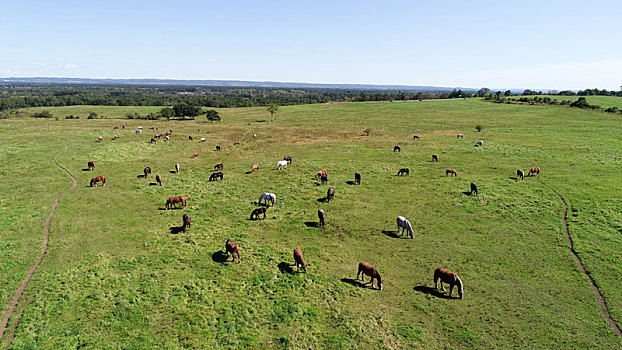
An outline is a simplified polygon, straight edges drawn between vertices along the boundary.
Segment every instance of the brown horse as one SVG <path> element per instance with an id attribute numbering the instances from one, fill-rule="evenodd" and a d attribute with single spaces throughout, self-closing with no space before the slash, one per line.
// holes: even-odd
<path id="1" fill-rule="evenodd" d="M 361 275 L 361 281 L 364 281 L 364 275 L 370 276 L 371 278 L 370 282 L 371 284 L 372 290 L 373 288 L 373 283 L 374 279 L 376 279 L 379 290 L 382 290 L 382 280 L 380 275 L 377 269 L 368 263 L 364 262 L 360 262 L 358 267 L 358 271 L 356 279 L 358 280 L 359 279 L 359 275 Z"/>
<path id="2" fill-rule="evenodd" d="M 330 202 L 330 200 L 334 198 L 335 190 L 335 188 L 334 187 L 330 187 L 327 192 L 326 202 Z"/>
<path id="3" fill-rule="evenodd" d="M 532 167 L 534 168 L 530 168 L 528 175 L 531 176 L 536 175 L 536 173 L 539 177 L 540 169 L 539 167 Z"/>
<path id="4" fill-rule="evenodd" d="M 157 183 L 159 186 L 163 186 L 162 183 L 162 178 L 160 174 L 156 174 L 155 178 Z"/>
<path id="5" fill-rule="evenodd" d="M 186 213 L 187 214 L 183 214 L 182 218 L 183 222 L 182 227 L 183 232 L 185 233 L 187 232 L 187 228 L 190 228 L 191 224 L 191 219 L 190 215 Z"/>
<path id="6" fill-rule="evenodd" d="M 438 286 L 437 283 L 440 278 L 441 282 L 441 291 L 445 291 L 443 286 L 443 282 L 449 284 L 450 286 L 449 296 L 451 297 L 454 285 L 458 287 L 459 298 L 462 299 L 463 297 L 463 285 L 461 279 L 454 273 L 447 270 L 443 268 L 437 268 L 434 272 L 434 281 L 436 289 L 438 290 Z"/>
<path id="7" fill-rule="evenodd" d="M 355 183 L 358 185 L 360 185 L 361 181 L 361 174 L 357 172 L 355 172 Z"/>
<path id="8" fill-rule="evenodd" d="M 87 164 L 89 171 L 95 170 L 94 169 L 95 165 L 94 161 L 89 161 Z"/>
<path id="9" fill-rule="evenodd" d="M 151 138 L 150 143 L 157 143 L 157 139 L 155 138 Z"/>
<path id="10" fill-rule="evenodd" d="M 104 176 L 98 176 L 93 178 L 92 178 L 90 182 L 90 187 L 97 187 L 97 183 L 100 182 L 102 182 L 102 186 L 105 186 L 106 182 L 106 180 Z"/>
<path id="11" fill-rule="evenodd" d="M 404 176 L 402 175 L 409 176 L 409 169 L 407 168 L 403 168 L 399 170 L 397 174 L 399 176 Z"/>
<path id="12" fill-rule="evenodd" d="M 199 154 L 198 152 L 195 152 L 191 158 L 197 158 Z"/>
<path id="13" fill-rule="evenodd" d="M 327 176 L 327 170 L 320 170 L 322 171 L 318 171 L 315 175 L 315 180 L 319 179 L 320 178 L 322 177 L 320 176 Z"/>
<path id="14" fill-rule="evenodd" d="M 220 164 L 216 164 L 214 167 L 214 170 L 223 170 L 224 168 L 224 164 L 222 163 L 218 163 Z"/>
<path id="15" fill-rule="evenodd" d="M 180 168 L 179 164 L 175 164 L 175 168 L 176 174 L 179 174 L 180 170 Z"/>
<path id="16" fill-rule="evenodd" d="M 149 174 L 151 174 L 151 168 L 149 167 L 145 167 L 144 170 L 144 176 L 145 178 L 148 177 Z"/>
<path id="17" fill-rule="evenodd" d="M 524 172 L 520 169 L 518 169 L 517 172 L 517 180 L 516 178 L 517 182 L 520 178 L 520 180 L 524 180 Z"/>
<path id="18" fill-rule="evenodd" d="M 231 240 L 230 239 L 226 241 L 225 247 L 227 255 L 227 261 L 229 257 L 229 255 L 234 259 L 231 261 L 235 262 L 235 258 L 234 254 L 236 254 L 238 258 L 238 263 L 240 263 L 241 262 L 239 245 Z"/>
<path id="19" fill-rule="evenodd" d="M 472 195 L 474 192 L 477 197 L 478 195 L 478 189 L 477 185 L 473 182 L 471 182 L 470 187 L 470 194 Z"/>
<path id="20" fill-rule="evenodd" d="M 251 173 L 253 173 L 256 171 L 254 170 L 259 170 L 259 165 L 260 164 L 257 163 L 253 164 L 252 168 Z"/>
<path id="21" fill-rule="evenodd" d="M 254 219 L 261 220 L 260 215 L 264 214 L 263 215 L 263 219 L 266 219 L 266 214 L 267 208 L 265 207 L 259 207 L 261 208 L 257 208 L 252 211 L 250 216 L 250 220 L 256 220 Z"/>
<path id="22" fill-rule="evenodd" d="M 186 198 L 183 196 L 172 196 L 168 198 L 165 205 L 165 209 L 167 209 L 167 210 L 172 206 L 176 208 L 177 208 L 177 203 L 181 203 L 182 204 L 182 208 L 185 208 L 186 206 Z"/>
<path id="23" fill-rule="evenodd" d="M 240 141 L 235 141 L 234 143 L 234 147 L 236 145 L 240 145 Z"/>
<path id="24" fill-rule="evenodd" d="M 324 227 L 325 225 L 325 214 L 323 210 L 322 209 L 318 209 L 319 226 Z"/>
<path id="25" fill-rule="evenodd" d="M 218 179 L 223 180 L 223 172 L 214 172 L 216 173 L 212 173 L 209 178 L 209 181 L 216 181 Z"/>
<path id="26" fill-rule="evenodd" d="M 172 130 L 171 132 L 170 130 L 166 132 L 165 135 L 166 136 L 170 136 L 172 134 Z"/>
<path id="27" fill-rule="evenodd" d="M 457 176 L 457 172 L 453 169 L 447 169 L 446 172 L 446 176 L 449 176 L 451 173 L 451 176 Z"/>
<path id="28" fill-rule="evenodd" d="M 115 136 L 111 139 L 113 140 L 117 140 L 121 137 L 118 135 L 113 135 Z"/>
<path id="29" fill-rule="evenodd" d="M 432 157 L 432 161 L 438 162 L 438 156 L 435 154 L 433 154 Z"/>
<path id="30" fill-rule="evenodd" d="M 120 128 L 118 126 L 114 126 L 113 129 L 116 130 Z"/>
<path id="31" fill-rule="evenodd" d="M 302 267 L 305 273 L 307 272 L 306 265 L 304 262 L 304 261 L 301 249 L 297 248 L 295 248 L 293 252 L 294 259 L 296 264 L 297 270 L 298 272 L 300 266 Z"/>
<path id="32" fill-rule="evenodd" d="M 322 175 L 321 178 L 321 184 L 323 185 L 327 183 L 328 179 L 327 180 L 327 175 Z"/>

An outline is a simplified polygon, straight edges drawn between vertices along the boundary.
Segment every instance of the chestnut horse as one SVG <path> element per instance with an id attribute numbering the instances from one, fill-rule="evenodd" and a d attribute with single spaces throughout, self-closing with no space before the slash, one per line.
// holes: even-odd
<path id="1" fill-rule="evenodd" d="M 215 172 L 211 174 L 209 178 L 209 181 L 216 181 L 218 179 L 223 180 L 223 172 Z"/>
<path id="2" fill-rule="evenodd" d="M 253 173 L 256 171 L 254 170 L 259 170 L 259 165 L 260 164 L 257 163 L 253 164 L 252 168 L 251 173 Z"/>
<path id="3" fill-rule="evenodd" d="M 531 176 L 532 176 L 536 174 L 539 176 L 540 170 L 540 168 L 538 167 L 534 167 L 530 169 L 528 175 Z"/>
<path id="4" fill-rule="evenodd" d="M 358 185 L 360 185 L 361 181 L 361 174 L 357 172 L 355 172 L 355 183 Z"/>
<path id="5" fill-rule="evenodd" d="M 198 152 L 195 152 L 191 158 L 197 158 L 199 154 Z"/>
<path id="6" fill-rule="evenodd" d="M 324 225 L 325 227 L 325 214 L 323 210 L 322 209 L 318 209 L 319 226 L 323 227 Z"/>
<path id="7" fill-rule="evenodd" d="M 299 270 L 300 265 L 303 269 L 305 273 L 307 272 L 306 265 L 304 262 L 304 261 L 301 249 L 297 248 L 295 248 L 293 252 L 293 255 L 297 269 L 298 272 Z"/>
<path id="8" fill-rule="evenodd" d="M 436 289 L 438 290 L 438 285 L 437 283 L 440 278 L 441 291 L 445 291 L 443 286 L 443 282 L 450 285 L 449 297 L 451 297 L 454 285 L 458 287 L 459 298 L 462 299 L 463 297 L 463 285 L 461 279 L 454 273 L 447 270 L 443 268 L 437 268 L 434 272 L 434 281 Z"/>
<path id="9" fill-rule="evenodd" d="M 176 208 L 177 208 L 177 203 L 181 203 L 182 204 L 182 208 L 185 208 L 186 206 L 186 198 L 183 196 L 172 196 L 168 198 L 165 205 L 165 209 L 167 209 L 167 210 L 172 206 Z"/>
<path id="10" fill-rule="evenodd" d="M 259 207 L 261 208 L 257 208 L 252 211 L 250 216 L 250 220 L 256 220 L 254 219 L 261 220 L 260 215 L 263 214 L 263 219 L 266 219 L 266 214 L 267 208 L 265 207 Z"/>
<path id="11" fill-rule="evenodd" d="M 97 187 L 97 183 L 100 182 L 102 182 L 102 186 L 105 186 L 106 182 L 106 180 L 104 176 L 98 176 L 93 178 L 92 178 L 90 182 L 90 187 Z"/>
<path id="12" fill-rule="evenodd" d="M 451 173 L 451 176 L 457 176 L 457 172 L 453 169 L 447 169 L 446 172 L 446 176 L 449 176 Z"/>
<path id="13" fill-rule="evenodd" d="M 397 174 L 398 176 L 402 176 L 404 175 L 409 176 L 409 169 L 407 168 L 403 168 L 399 170 Z"/>
<path id="14" fill-rule="evenodd" d="M 162 178 L 160 174 L 156 174 L 155 178 L 158 185 L 161 186 L 162 186 Z"/>
<path id="15" fill-rule="evenodd" d="M 238 258 L 238 263 L 240 263 L 241 262 L 239 245 L 231 240 L 230 239 L 226 241 L 225 247 L 227 255 L 227 261 L 229 257 L 229 255 L 234 259 L 231 261 L 235 262 L 235 258 L 234 254 L 236 254 Z"/>
<path id="16" fill-rule="evenodd" d="M 94 169 L 95 166 L 94 161 L 89 161 L 87 164 L 89 171 L 95 170 Z"/>
<path id="17" fill-rule="evenodd" d="M 524 172 L 520 169 L 518 169 L 517 172 L 517 180 L 516 178 L 517 182 L 519 179 L 524 180 Z"/>
<path id="18" fill-rule="evenodd" d="M 184 233 L 188 232 L 187 231 L 187 228 L 190 228 L 191 224 L 191 219 L 190 215 L 186 213 L 187 214 L 183 214 L 182 218 L 183 222 L 182 227 Z"/>
<path id="19" fill-rule="evenodd" d="M 175 164 L 175 170 L 178 175 L 180 171 L 180 167 L 179 164 Z"/>
<path id="20" fill-rule="evenodd" d="M 98 136 L 98 141 L 101 142 L 103 141 L 103 137 L 102 136 Z"/>
<path id="21" fill-rule="evenodd" d="M 326 202 L 330 202 L 330 200 L 334 198 L 335 193 L 335 189 L 334 187 L 330 187 L 327 192 Z"/>
<path id="22" fill-rule="evenodd" d="M 318 171 L 315 175 L 315 180 L 319 179 L 320 178 L 322 177 L 320 176 L 327 176 L 327 170 L 320 170 L 322 171 Z"/>
<path id="23" fill-rule="evenodd" d="M 382 290 L 382 280 L 380 275 L 377 269 L 369 264 L 365 262 L 361 262 L 358 267 L 358 271 L 356 279 L 358 280 L 359 279 L 359 275 L 361 275 L 361 281 L 364 281 L 364 275 L 370 276 L 371 278 L 370 282 L 371 284 L 372 290 L 373 288 L 373 283 L 374 279 L 376 279 L 379 290 Z"/>
<path id="24" fill-rule="evenodd" d="M 235 141 L 234 143 L 234 147 L 236 145 L 240 145 L 240 141 Z"/>
<path id="25" fill-rule="evenodd" d="M 111 140 L 116 140 L 120 138 L 120 136 L 118 135 L 114 135 L 113 139 Z"/>

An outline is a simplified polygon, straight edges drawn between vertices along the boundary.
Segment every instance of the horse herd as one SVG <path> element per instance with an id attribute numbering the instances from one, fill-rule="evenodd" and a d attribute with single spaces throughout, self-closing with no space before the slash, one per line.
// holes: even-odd
<path id="1" fill-rule="evenodd" d="M 434 272 L 434 281 L 435 287 L 438 291 L 438 281 L 440 280 L 440 290 L 444 292 L 443 282 L 450 285 L 449 296 L 451 296 L 455 285 L 458 289 L 459 299 L 463 298 L 463 284 L 458 275 L 443 268 L 437 268 Z M 277 196 L 273 193 L 266 192 L 261 194 L 257 202 L 261 207 L 253 209 L 250 216 L 250 220 L 258 220 L 265 219 L 268 208 L 275 206 Z M 364 282 L 364 276 L 369 276 L 372 290 L 375 279 L 378 290 L 382 290 L 382 279 L 378 270 L 367 262 L 361 262 L 358 266 L 357 278 Z M 414 239 L 414 231 L 409 220 L 402 216 L 398 216 L 396 220 L 398 232 L 403 236 L 405 232 L 409 238 Z M 225 249 L 227 256 L 227 261 L 231 257 L 234 263 L 236 255 L 239 264 L 241 262 L 239 245 L 229 239 L 225 244 Z M 187 204 L 185 196 L 170 196 L 166 201 L 165 210 L 177 208 L 178 203 L 184 210 Z M 307 273 L 307 266 L 304 261 L 301 248 L 295 248 L 293 252 L 294 259 L 298 272 L 301 267 Z M 224 175 L 222 171 L 224 167 L 223 162 L 214 166 L 215 171 L 209 176 L 209 181 L 223 180 Z M 288 164 L 292 164 L 292 156 L 287 156 L 275 164 L 278 170 L 287 169 Z M 182 217 L 182 230 L 185 234 L 191 225 L 191 216 L 186 212 Z M 315 175 L 315 180 L 320 179 L 322 185 L 328 182 L 327 170 L 320 170 Z M 107 181 L 104 176 L 98 176 L 91 179 L 90 186 L 95 188 L 100 181 L 104 187 Z M 326 223 L 326 218 L 324 210 L 318 209 L 319 227 L 324 227 Z M 335 197 L 335 187 L 330 187 L 327 191 L 325 202 L 329 203 Z M 476 183 L 470 182 L 470 194 L 478 195 L 478 189 Z M 529 169 L 528 176 L 539 175 L 540 170 L 539 166 Z M 402 168 L 398 171 L 397 176 L 409 176 L 409 168 Z M 354 184 L 361 185 L 361 174 L 356 171 Z M 458 176 L 455 169 L 446 169 L 446 176 Z M 518 168 L 516 181 L 524 179 L 524 172 Z M 143 171 L 145 178 L 151 174 L 151 167 L 145 167 Z M 95 164 L 92 160 L 87 163 L 89 171 L 95 170 Z M 249 174 L 259 170 L 259 164 L 255 162 Z M 156 174 L 156 180 L 158 185 L 162 186 L 162 178 L 160 174 Z M 166 137 L 172 134 L 172 130 L 155 136 Z M 396 145 L 392 151 L 401 153 L 401 147 Z M 175 164 L 175 173 L 180 174 L 179 164 Z M 438 155 L 432 154 L 432 161 L 438 162 Z M 476 142 L 477 147 L 483 146 L 482 140 Z M 197 158 L 199 153 L 194 153 L 191 158 Z M 463 134 L 458 134 L 459 139 L 464 138 Z M 419 135 L 415 135 L 414 140 L 420 139 Z M 237 140 L 235 144 L 240 144 Z"/>

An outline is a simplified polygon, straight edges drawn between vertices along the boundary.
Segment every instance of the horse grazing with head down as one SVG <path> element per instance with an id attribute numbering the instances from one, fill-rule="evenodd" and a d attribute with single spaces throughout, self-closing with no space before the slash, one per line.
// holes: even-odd
<path id="1" fill-rule="evenodd" d="M 532 176 L 537 174 L 539 177 L 540 169 L 539 167 L 532 167 L 534 168 L 530 168 L 529 172 L 529 176 Z"/>
<path id="2" fill-rule="evenodd" d="M 360 185 L 361 181 L 361 174 L 357 172 L 355 172 L 355 183 L 358 185 Z"/>
<path id="3" fill-rule="evenodd" d="M 295 248 L 293 252 L 293 254 L 295 262 L 297 269 L 298 272 L 299 270 L 299 268 L 302 267 L 305 273 L 307 272 L 306 265 L 304 262 L 304 261 L 301 249 L 297 248 Z"/>
<path id="4" fill-rule="evenodd" d="M 321 175 L 321 183 L 322 185 L 327 184 L 328 181 L 327 176 L 328 175 Z"/>
<path id="5" fill-rule="evenodd" d="M 415 140 L 420 139 L 420 136 L 418 135 L 414 135 L 413 138 Z"/>
<path id="6" fill-rule="evenodd" d="M 319 179 L 320 178 L 322 177 L 320 176 L 327 176 L 327 170 L 320 170 L 322 171 L 318 171 L 315 175 L 315 180 Z"/>
<path id="7" fill-rule="evenodd" d="M 216 164 L 214 167 L 214 170 L 223 170 L 224 168 L 224 164 L 222 163 L 218 163 L 220 164 Z"/>
<path id="8" fill-rule="evenodd" d="M 112 139 L 112 140 L 116 140 L 120 139 L 120 136 L 118 135 L 114 135 Z"/>
<path id="9" fill-rule="evenodd" d="M 446 172 L 446 176 L 450 176 L 449 175 L 453 176 L 457 176 L 457 172 L 453 169 L 447 169 Z"/>
<path id="10" fill-rule="evenodd" d="M 156 174 L 155 178 L 157 183 L 159 186 L 163 186 L 162 183 L 162 176 L 160 174 Z"/>
<path id="11" fill-rule="evenodd" d="M 182 227 L 183 232 L 185 233 L 187 232 L 187 228 L 190 228 L 191 224 L 191 219 L 190 215 L 186 213 L 187 214 L 183 214 L 182 219 L 183 220 Z"/>
<path id="12" fill-rule="evenodd" d="M 436 289 L 438 290 L 438 285 L 437 283 L 440 278 L 441 291 L 445 291 L 443 286 L 443 282 L 449 284 L 450 286 L 449 296 L 451 297 L 454 285 L 458 287 L 459 298 L 462 299 L 463 297 L 463 285 L 461 279 L 454 273 L 447 270 L 443 268 L 437 268 L 434 272 L 434 281 Z"/>
<path id="13" fill-rule="evenodd" d="M 87 164 L 89 171 L 95 170 L 94 169 L 95 165 L 94 161 L 89 161 Z"/>
<path id="14" fill-rule="evenodd" d="M 371 278 L 370 282 L 371 284 L 372 290 L 373 288 L 373 283 L 374 279 L 376 279 L 379 290 L 382 290 L 382 280 L 380 275 L 377 269 L 368 263 L 364 262 L 360 262 L 358 267 L 358 271 L 356 279 L 358 280 L 359 279 L 359 275 L 361 275 L 361 281 L 364 281 L 364 275 L 370 276 Z"/>
<path id="15" fill-rule="evenodd" d="M 93 178 L 92 178 L 90 182 L 90 187 L 97 187 L 97 183 L 100 182 L 102 182 L 102 186 L 105 186 L 106 182 L 106 180 L 104 176 L 98 176 Z"/>
<path id="16" fill-rule="evenodd" d="M 186 198 L 183 196 L 172 196 L 168 198 L 165 204 L 165 209 L 169 210 L 171 206 L 177 208 L 177 203 L 181 203 L 182 204 L 182 208 L 185 208 L 186 206 Z"/>
<path id="17" fill-rule="evenodd" d="M 409 176 L 409 169 L 407 168 L 403 168 L 399 170 L 397 174 L 399 176 Z"/>
<path id="18" fill-rule="evenodd" d="M 399 145 L 395 145 L 397 146 L 394 146 L 393 152 L 401 152 L 401 147 Z"/>
<path id="19" fill-rule="evenodd" d="M 98 141 L 101 142 L 103 141 L 103 137 L 102 136 L 98 136 Z"/>
<path id="20" fill-rule="evenodd" d="M 229 257 L 229 255 L 231 256 L 233 260 L 231 261 L 235 262 L 235 258 L 234 254 L 237 255 L 239 264 L 241 262 L 240 255 L 240 249 L 238 244 L 229 239 L 226 243 L 225 245 L 225 249 L 227 254 L 227 261 Z"/>
<path id="21" fill-rule="evenodd" d="M 222 148 L 218 145 L 216 145 L 215 148 L 216 151 L 220 151 L 221 149 Z"/>
<path id="22" fill-rule="evenodd" d="M 250 216 L 250 220 L 261 220 L 260 215 L 264 214 L 263 215 L 263 219 L 266 219 L 266 214 L 267 208 L 265 207 L 259 207 L 261 208 L 257 208 L 252 211 Z"/>
<path id="23" fill-rule="evenodd" d="M 478 190 L 477 185 L 473 182 L 471 182 L 470 187 L 470 194 L 472 195 L 474 192 L 477 197 L 478 195 Z"/>
<path id="24" fill-rule="evenodd" d="M 190 135 L 189 134 L 188 139 L 189 141 L 193 141 L 193 137 Z"/>
<path id="25" fill-rule="evenodd" d="M 324 225 L 325 227 L 325 214 L 323 210 L 322 209 L 318 209 L 319 226 L 323 227 Z"/>
<path id="26" fill-rule="evenodd" d="M 432 161 L 438 162 L 438 156 L 435 154 L 433 154 L 432 157 Z"/>
<path id="27" fill-rule="evenodd" d="M 259 198 L 258 203 L 259 204 L 261 204 L 263 200 L 265 204 L 268 205 L 269 202 L 274 206 L 276 202 L 276 195 L 273 193 L 262 193 Z"/>
<path id="28" fill-rule="evenodd" d="M 180 170 L 180 168 L 179 164 L 175 164 L 175 168 L 176 174 L 179 174 Z"/>
<path id="29" fill-rule="evenodd" d="M 223 180 L 224 175 L 223 172 L 215 172 L 211 174 L 209 178 L 209 181 L 216 181 L 218 179 Z"/>
<path id="30" fill-rule="evenodd" d="M 239 145 L 240 145 L 240 141 L 235 141 L 234 144 L 234 146 Z"/>
<path id="31" fill-rule="evenodd" d="M 520 169 L 518 169 L 517 172 L 517 176 L 516 180 L 517 182 L 520 178 L 520 180 L 524 180 L 524 172 Z"/>
<path id="32" fill-rule="evenodd" d="M 475 147 L 478 147 L 483 146 L 483 142 L 482 140 L 478 140 L 475 145 Z"/>
<path id="33" fill-rule="evenodd" d="M 280 160 L 282 161 L 278 161 L 276 165 L 279 170 L 283 169 L 283 168 L 287 169 L 288 162 L 285 160 Z"/>
<path id="34" fill-rule="evenodd" d="M 157 139 L 155 138 L 151 138 L 150 143 L 157 143 Z"/>
<path id="35" fill-rule="evenodd" d="M 411 223 L 406 218 L 402 216 L 398 216 L 396 222 L 397 220 L 397 224 L 398 232 L 400 232 L 400 228 L 402 229 L 401 234 L 402 236 L 405 231 L 408 231 L 408 236 L 409 234 L 410 238 L 414 239 L 414 232 Z"/>
<path id="36" fill-rule="evenodd" d="M 197 158 L 199 154 L 198 152 L 195 152 L 191 158 Z"/>
<path id="37" fill-rule="evenodd" d="M 149 167 L 145 167 L 144 170 L 144 177 L 148 177 L 149 174 L 151 174 L 151 168 Z"/>
<path id="38" fill-rule="evenodd" d="M 334 187 L 330 187 L 327 192 L 326 202 L 330 202 L 330 200 L 334 198 L 335 193 L 335 189 Z"/>
<path id="39" fill-rule="evenodd" d="M 457 138 L 460 139 L 464 137 L 464 135 L 462 134 L 457 134 Z"/>
<path id="40" fill-rule="evenodd" d="M 254 170 L 259 170 L 259 165 L 260 164 L 257 163 L 253 164 L 252 168 L 251 173 L 253 173 L 256 171 Z"/>

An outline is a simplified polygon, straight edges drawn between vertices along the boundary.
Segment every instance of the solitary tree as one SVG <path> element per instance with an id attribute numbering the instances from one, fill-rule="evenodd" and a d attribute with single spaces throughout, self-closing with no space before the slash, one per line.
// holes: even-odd
<path id="1" fill-rule="evenodd" d="M 221 118 L 218 112 L 214 110 L 209 110 L 206 112 L 206 116 L 207 120 L 211 122 L 216 121 L 220 122 Z"/>
<path id="2" fill-rule="evenodd" d="M 267 111 L 270 113 L 271 117 L 271 123 L 273 120 L 273 116 L 278 110 L 279 106 L 273 103 L 271 103 L 267 105 Z"/>
<path id="3" fill-rule="evenodd" d="M 175 116 L 175 110 L 174 112 L 173 108 L 167 107 L 160 109 L 160 115 L 168 120 L 173 117 Z"/>

